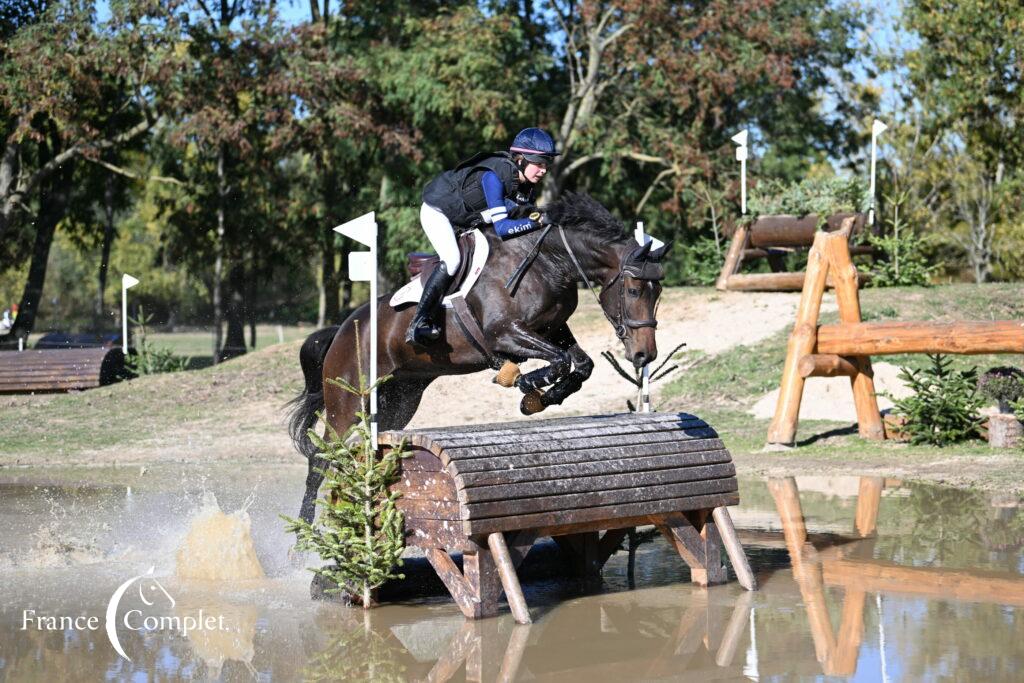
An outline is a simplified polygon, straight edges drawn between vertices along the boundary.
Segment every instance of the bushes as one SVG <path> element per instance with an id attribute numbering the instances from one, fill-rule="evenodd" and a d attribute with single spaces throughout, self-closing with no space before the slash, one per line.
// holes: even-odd
<path id="1" fill-rule="evenodd" d="M 921 369 L 901 368 L 900 377 L 914 393 L 910 396 L 896 401 L 894 411 L 906 418 L 905 431 L 909 434 L 911 443 L 943 446 L 980 436 L 979 430 L 984 418 L 978 413 L 984 402 L 977 389 L 977 374 L 975 370 L 957 371 L 950 368 L 952 361 L 941 355 L 929 355 L 931 366 Z"/>

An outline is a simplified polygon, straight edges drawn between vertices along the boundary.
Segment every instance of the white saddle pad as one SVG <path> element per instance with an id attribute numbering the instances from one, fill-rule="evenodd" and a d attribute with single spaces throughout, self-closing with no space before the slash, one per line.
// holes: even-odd
<path id="1" fill-rule="evenodd" d="M 471 233 L 475 241 L 475 245 L 473 257 L 469 270 L 459 290 L 443 298 L 443 304 L 447 309 L 452 307 L 451 300 L 456 297 L 465 297 L 478 279 L 489 256 L 489 245 L 487 239 L 479 229 L 475 229 Z M 389 303 L 393 307 L 411 303 L 418 303 L 422 295 L 423 289 L 420 277 L 416 276 L 409 282 L 394 293 Z"/>

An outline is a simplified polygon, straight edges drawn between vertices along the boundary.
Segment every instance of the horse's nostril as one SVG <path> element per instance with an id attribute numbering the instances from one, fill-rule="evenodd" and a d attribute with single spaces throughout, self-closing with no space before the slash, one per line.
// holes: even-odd
<path id="1" fill-rule="evenodd" d="M 647 355 L 643 352 L 638 352 L 634 354 L 633 363 L 635 368 L 641 368 L 649 362 Z"/>

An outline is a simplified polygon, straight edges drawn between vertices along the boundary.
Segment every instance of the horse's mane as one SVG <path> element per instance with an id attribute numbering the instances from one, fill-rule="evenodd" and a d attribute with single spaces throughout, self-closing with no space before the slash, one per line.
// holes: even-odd
<path id="1" fill-rule="evenodd" d="M 603 243 L 618 242 L 629 239 L 624 226 L 600 203 L 585 193 L 566 192 L 562 197 L 548 206 L 545 211 L 551 221 L 568 229 L 580 226 Z"/>

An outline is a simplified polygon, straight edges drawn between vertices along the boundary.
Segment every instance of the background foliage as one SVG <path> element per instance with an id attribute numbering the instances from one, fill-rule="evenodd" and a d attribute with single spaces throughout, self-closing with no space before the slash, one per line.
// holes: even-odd
<path id="1" fill-rule="evenodd" d="M 381 228 L 386 285 L 404 280 L 405 253 L 427 246 L 417 219 L 420 190 L 432 176 L 478 150 L 505 148 L 516 130 L 534 124 L 552 130 L 563 153 L 544 184 L 545 202 L 570 189 L 590 192 L 627 223 L 642 219 L 650 233 L 678 241 L 666 284 L 707 284 L 722 260 L 724 223 L 738 218 L 738 176 L 730 137 L 743 127 L 751 130 L 751 209 L 778 184 L 810 179 L 799 187 L 863 188 L 867 134 L 875 115 L 891 125 L 882 140 L 878 216 L 893 216 L 887 197 L 901 197 L 900 226 L 916 254 L 884 277 L 901 284 L 932 279 L 1020 279 L 1024 228 L 1020 208 L 1023 177 L 1018 124 L 1024 114 L 1018 46 L 1024 37 L 1024 9 L 1016 2 L 909 0 L 897 17 L 880 16 L 859 2 L 818 0 L 583 1 L 541 0 L 326 2 L 155 0 L 0 0 L 0 308 L 19 303 L 22 315 L 6 342 L 35 330 L 113 328 L 120 272 L 130 272 L 143 281 L 134 292 L 159 325 L 216 325 L 216 356 L 245 352 L 258 321 L 337 322 L 367 294 L 345 277 L 347 243 L 328 229 L 349 218 L 376 210 Z M 852 207 L 865 198 L 843 195 Z"/>

